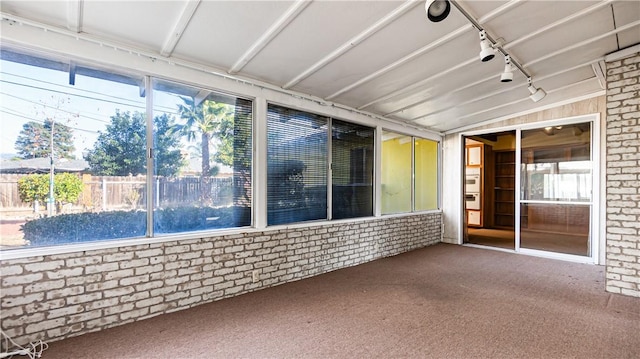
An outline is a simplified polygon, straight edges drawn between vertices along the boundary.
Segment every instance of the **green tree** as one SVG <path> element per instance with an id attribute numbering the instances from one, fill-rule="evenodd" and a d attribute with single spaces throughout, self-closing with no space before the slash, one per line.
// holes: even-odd
<path id="1" fill-rule="evenodd" d="M 18 152 L 19 157 L 23 159 L 38 158 L 45 158 L 51 156 L 51 129 L 53 124 L 54 133 L 53 140 L 53 148 L 55 158 L 62 158 L 73 159 L 75 148 L 73 144 L 73 132 L 71 128 L 57 121 L 54 123 L 52 120 L 48 119 L 42 123 L 31 121 L 25 123 L 15 142 L 15 147 Z"/>
<path id="2" fill-rule="evenodd" d="M 89 163 L 91 171 L 97 175 L 120 176 L 146 174 L 146 125 L 145 114 L 137 111 L 133 113 L 116 110 L 116 114 L 111 117 L 111 121 L 104 132 L 100 132 L 94 147 L 86 154 L 85 158 Z M 162 176 L 172 176 L 178 174 L 184 163 L 179 148 L 180 137 L 176 130 L 173 118 L 164 114 L 154 118 L 154 149 L 156 174 Z"/>
<path id="3" fill-rule="evenodd" d="M 35 203 L 35 201 L 45 203 L 49 195 L 49 174 L 32 174 L 21 177 L 18 181 L 18 189 L 21 200 L 28 203 Z M 76 175 L 69 173 L 59 173 L 54 175 L 54 199 L 59 209 L 63 203 L 73 203 L 77 201 L 83 189 L 83 184 L 81 179 Z"/>

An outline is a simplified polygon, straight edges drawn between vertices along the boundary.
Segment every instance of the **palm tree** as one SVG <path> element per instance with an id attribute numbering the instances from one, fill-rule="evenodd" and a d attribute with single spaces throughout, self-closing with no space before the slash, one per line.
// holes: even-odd
<path id="1" fill-rule="evenodd" d="M 201 177 L 201 201 L 206 204 L 211 204 L 211 195 L 209 178 L 211 171 L 210 153 L 209 149 L 210 141 L 216 137 L 220 131 L 223 123 L 228 122 L 232 116 L 232 112 L 228 105 L 209 100 L 203 101 L 197 104 L 194 98 L 180 96 L 184 104 L 178 105 L 178 110 L 180 115 L 185 121 L 180 130 L 188 141 L 197 141 L 197 136 L 200 135 L 201 152 L 202 156 L 201 161 L 202 166 Z"/>

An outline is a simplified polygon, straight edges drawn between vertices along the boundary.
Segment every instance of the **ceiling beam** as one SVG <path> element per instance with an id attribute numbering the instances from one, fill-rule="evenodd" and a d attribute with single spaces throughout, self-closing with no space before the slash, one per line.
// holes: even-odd
<path id="1" fill-rule="evenodd" d="M 420 3 L 413 0 L 408 0 L 399 6 L 362 32 L 347 41 L 339 47 L 295 77 L 284 85 L 283 88 L 288 89 L 294 86 L 350 50 L 394 21 L 419 4 Z"/>
<path id="2" fill-rule="evenodd" d="M 297 0 L 264 32 L 234 64 L 227 72 L 231 74 L 236 74 L 243 68 L 267 45 L 286 28 L 286 26 L 294 20 L 311 2 L 307 0 Z"/>
<path id="3" fill-rule="evenodd" d="M 443 37 L 421 48 L 385 67 L 339 90 L 325 98 L 326 100 L 330 100 L 367 82 L 409 62 L 417 57 L 438 47 L 441 45 L 450 41 L 470 30 L 474 28 L 471 24 L 466 24 Z M 505 12 L 512 7 L 522 4 L 520 0 L 512 0 L 491 12 L 478 20 L 479 23 L 483 23 Z"/>
<path id="4" fill-rule="evenodd" d="M 172 54 L 176 47 L 178 42 L 186 29 L 188 25 L 200 3 L 200 0 L 186 0 L 181 13 L 177 21 L 174 25 L 171 32 L 165 40 L 163 44 L 162 48 L 160 52 L 162 56 L 168 57 Z"/>
<path id="5" fill-rule="evenodd" d="M 67 0 L 67 29 L 72 31 L 78 33 L 82 32 L 83 20 L 83 16 L 84 0 Z"/>
<path id="6" fill-rule="evenodd" d="M 592 64 L 591 65 L 594 73 L 598 79 L 599 82 L 602 89 L 606 89 L 606 75 L 605 77 L 606 70 L 606 66 L 604 60 L 602 60 Z"/>

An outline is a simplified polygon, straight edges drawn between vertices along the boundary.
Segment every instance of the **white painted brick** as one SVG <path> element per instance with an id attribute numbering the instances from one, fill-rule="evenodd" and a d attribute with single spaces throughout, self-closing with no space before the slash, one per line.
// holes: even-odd
<path id="1" fill-rule="evenodd" d="M 117 270 L 111 271 L 109 272 L 104 275 L 104 280 L 120 279 L 130 277 L 134 275 L 134 273 L 133 269 L 123 269 L 121 270 Z"/>
<path id="2" fill-rule="evenodd" d="M 63 318 L 56 319 L 48 320 L 37 322 L 39 323 L 34 323 L 27 325 L 24 332 L 28 334 L 42 332 L 48 329 L 52 329 L 63 325 L 66 319 Z"/>
<path id="3" fill-rule="evenodd" d="M 81 305 L 71 305 L 73 306 L 61 307 L 63 308 L 53 309 L 48 311 L 47 319 L 51 319 L 59 317 L 66 316 L 84 311 L 85 310 L 83 306 Z"/>
<path id="4" fill-rule="evenodd" d="M 148 314 L 149 312 L 149 308 L 145 307 L 146 308 L 142 308 L 134 310 L 128 312 L 124 312 L 120 314 L 120 319 L 121 321 L 129 319 L 133 319 L 141 317 Z"/>
<path id="5" fill-rule="evenodd" d="M 85 273 L 88 274 L 107 272 L 111 272 L 117 270 L 118 268 L 118 263 L 103 263 L 99 264 L 91 265 L 85 267 Z"/>
<path id="6" fill-rule="evenodd" d="M 119 297 L 125 295 L 135 292 L 135 291 L 134 287 L 130 286 L 125 286 L 127 287 L 118 287 L 113 289 L 107 290 L 106 289 L 103 293 L 105 298 L 115 297 Z"/>
<path id="7" fill-rule="evenodd" d="M 62 278 L 79 276 L 83 274 L 84 272 L 84 268 L 82 267 L 75 267 L 77 268 L 67 269 L 61 269 L 54 271 L 47 271 L 45 276 L 49 279 L 57 279 Z"/>
<path id="8" fill-rule="evenodd" d="M 109 307 L 104 308 L 103 311 L 104 315 L 107 316 L 124 312 L 134 309 L 134 303 L 126 303 L 120 305 Z"/>
<path id="9" fill-rule="evenodd" d="M 123 286 L 127 286 L 144 282 L 148 282 L 149 280 L 149 275 L 147 274 L 145 275 L 135 276 L 124 278 L 119 281 L 119 284 Z"/>
<path id="10" fill-rule="evenodd" d="M 32 302 L 43 301 L 45 296 L 44 293 L 34 293 L 32 294 L 13 297 L 4 297 L 3 295 L 1 302 L 0 301 L 1 308 L 5 308 L 19 306 L 31 303 Z"/>
<path id="11" fill-rule="evenodd" d="M 156 248 L 154 249 L 150 249 L 138 251 L 135 251 L 134 256 L 136 258 L 157 257 L 163 255 L 163 249 L 161 248 Z"/>
<path id="12" fill-rule="evenodd" d="M 16 286 L 14 285 L 27 284 L 32 283 L 40 280 L 44 277 L 42 273 L 33 273 L 29 274 L 25 274 L 3 277 L 1 282 L 3 287 Z"/>
<path id="13" fill-rule="evenodd" d="M 103 260 L 101 256 L 97 256 L 93 255 L 95 256 L 86 256 L 75 258 L 67 259 L 66 262 L 66 266 L 69 267 L 85 266 L 99 263 Z"/>
<path id="14" fill-rule="evenodd" d="M 27 285 L 23 288 L 25 293 L 30 293 L 46 291 L 54 289 L 58 289 L 65 286 L 65 282 L 64 278 L 59 280 L 47 281 L 42 282 L 38 282 Z M 7 295 L 4 292 L 3 295 Z"/>
<path id="15" fill-rule="evenodd" d="M 37 313 L 31 314 L 18 318 L 12 319 L 3 318 L 3 327 L 22 326 L 22 328 L 25 324 L 42 322 L 45 318 L 45 313 Z"/>
<path id="16" fill-rule="evenodd" d="M 93 293 L 87 293 L 76 296 L 66 298 L 67 305 L 71 305 L 79 303 L 84 303 L 102 299 L 104 293 L 100 292 L 95 292 Z"/>
<path id="17" fill-rule="evenodd" d="M 4 277 L 14 275 L 18 275 L 23 273 L 23 267 L 19 265 L 5 265 L 7 266 L 2 266 L 0 269 L 0 276 Z"/>
<path id="18" fill-rule="evenodd" d="M 119 298 L 115 297 L 111 297 L 113 298 L 107 298 L 84 304 L 85 309 L 89 311 L 93 309 L 97 309 L 109 307 L 114 306 L 119 304 Z"/>
<path id="19" fill-rule="evenodd" d="M 49 270 L 57 270 L 63 267 L 65 264 L 63 260 L 57 260 L 55 261 L 45 261 L 36 263 L 32 263 L 24 265 L 25 271 L 30 272 L 37 272 Z"/>

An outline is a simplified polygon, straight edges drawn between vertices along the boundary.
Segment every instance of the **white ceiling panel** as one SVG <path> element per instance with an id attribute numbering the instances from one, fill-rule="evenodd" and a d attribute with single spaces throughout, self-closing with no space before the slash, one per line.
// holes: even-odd
<path id="1" fill-rule="evenodd" d="M 618 49 L 622 49 L 638 44 L 638 39 L 640 31 L 640 26 L 636 26 L 628 30 L 618 33 Z"/>
<path id="2" fill-rule="evenodd" d="M 625 1 L 617 1 L 612 4 L 614 20 L 617 27 L 636 21 L 640 19 L 640 2 L 636 0 L 627 0 Z"/>
<path id="3" fill-rule="evenodd" d="M 174 52 L 176 57 L 193 59 L 200 63 L 212 63 L 217 67 L 229 69 L 260 37 L 267 30 L 282 16 L 293 3 L 293 1 L 203 1 L 199 6 L 177 46 Z M 251 11 L 247 11 L 250 7 Z"/>
<path id="4" fill-rule="evenodd" d="M 547 8 L 540 6 L 539 2 L 522 2 L 519 6 L 515 7 L 510 11 L 500 15 L 483 24 L 491 35 L 495 38 L 503 38 L 505 43 L 507 44 L 538 31 L 541 23 L 540 19 L 544 17 L 544 22 L 549 24 L 554 23 L 583 10 L 599 2 L 593 1 L 556 1 L 552 3 L 553 11 L 550 12 Z"/>
<path id="5" fill-rule="evenodd" d="M 581 42 L 589 40 L 614 29 L 610 8 L 604 7 L 597 11 L 583 17 L 582 21 L 573 21 L 550 30 L 510 48 L 509 51 L 524 64 L 534 61 L 541 57 L 553 52 L 562 50 Z M 545 48 L 544 52 L 539 50 Z"/>
<path id="6" fill-rule="evenodd" d="M 41 1 L 7 0 L 2 0 L 0 3 L 0 11 L 12 14 L 29 19 L 38 21 L 49 25 L 53 25 L 58 27 L 65 28 L 67 20 L 67 2 Z"/>
<path id="7" fill-rule="evenodd" d="M 527 67 L 533 75 L 542 76 L 559 71 L 561 69 L 567 69 L 577 65 L 599 60 L 605 54 L 617 51 L 617 44 L 615 35 L 610 35 L 600 40 L 590 43 L 589 46 L 581 47 L 566 51 L 542 61 L 533 64 Z"/>
<path id="8" fill-rule="evenodd" d="M 276 38 L 245 67 L 244 72 L 254 77 L 276 84 L 283 85 L 348 40 L 359 33 L 365 28 L 370 26 L 398 6 L 399 2 L 393 1 L 321 1 L 312 3 Z"/>
<path id="9" fill-rule="evenodd" d="M 185 5 L 180 1 L 166 1 L 154 2 L 153 16 L 149 16 L 149 6 L 148 1 L 119 1 L 115 2 L 105 1 L 84 1 L 83 21 L 82 30 L 103 38 L 134 45 L 142 48 L 159 51 Z"/>
<path id="10" fill-rule="evenodd" d="M 434 42 L 446 35 L 467 24 L 463 16 L 456 14 L 446 23 L 441 26 L 431 26 L 425 19 L 424 6 L 414 6 L 411 10 L 398 19 L 379 31 L 345 54 L 310 76 L 295 88 L 305 93 L 314 88 L 321 88 L 320 96 L 325 97 L 373 73 L 398 60 L 398 55 L 404 56 L 409 55 Z"/>
<path id="11" fill-rule="evenodd" d="M 479 49 L 477 34 L 470 30 L 453 41 L 447 42 L 433 50 L 426 53 L 401 66 L 386 73 L 351 91 L 339 96 L 338 100 L 358 107 L 378 98 L 404 88 L 416 82 L 434 75 L 456 64 L 470 59 L 478 55 Z M 493 63 L 484 64 L 479 61 L 468 66 L 494 66 L 498 72 L 501 65 Z M 464 72 L 463 68 L 460 73 Z"/>
<path id="12" fill-rule="evenodd" d="M 459 4 L 468 12 L 477 19 L 479 19 L 497 9 L 509 3 L 511 1 L 498 1 L 483 0 L 479 1 L 458 1 Z M 456 9 L 452 8 L 451 11 L 456 13 Z M 520 6 L 522 4 L 516 4 L 516 6 Z"/>
<path id="13" fill-rule="evenodd" d="M 448 18 L 438 23 L 427 21 L 423 1 L 382 0 L 378 1 L 354 0 L 350 1 L 254 0 L 249 1 L 209 0 L 130 1 L 80 0 L 19 1 L 1 0 L 0 7 L 5 22 L 54 31 L 72 37 L 83 37 L 122 49 L 144 50 L 161 58 L 216 68 L 244 79 L 257 79 L 288 90 L 297 95 L 306 94 L 344 106 L 350 106 L 380 116 L 443 131 L 584 96 L 603 92 L 589 65 L 618 50 L 640 44 L 640 4 L 639 0 L 585 1 L 510 0 L 496 1 L 461 0 L 457 2 L 475 20 L 470 22 L 454 5 Z M 535 84 L 547 90 L 548 96 L 536 104 L 530 101 L 524 74 L 514 71 L 515 81 L 505 84 L 498 81 L 505 64 L 501 53 L 487 63 L 480 63 L 478 30 L 471 23 L 484 27 L 494 39 L 503 38 L 504 49 L 523 65 Z"/>

